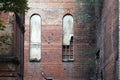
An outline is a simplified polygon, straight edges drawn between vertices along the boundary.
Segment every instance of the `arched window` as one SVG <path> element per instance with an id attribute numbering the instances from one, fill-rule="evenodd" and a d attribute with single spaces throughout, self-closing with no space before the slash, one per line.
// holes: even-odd
<path id="1" fill-rule="evenodd" d="M 41 57 L 41 17 L 40 16 L 36 14 L 37 15 L 33 15 L 30 20 L 30 61 L 40 61 Z"/>
<path id="2" fill-rule="evenodd" d="M 63 32 L 62 30 L 63 36 L 63 46 L 62 51 L 63 49 L 62 57 L 63 61 L 73 61 L 74 60 L 73 55 L 73 43 L 74 29 L 74 21 L 72 16 L 70 15 L 65 15 L 63 18 Z"/>

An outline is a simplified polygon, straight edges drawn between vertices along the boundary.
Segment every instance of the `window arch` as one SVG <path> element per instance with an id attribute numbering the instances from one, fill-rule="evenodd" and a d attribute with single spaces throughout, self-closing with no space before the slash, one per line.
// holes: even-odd
<path id="1" fill-rule="evenodd" d="M 30 61 L 40 61 L 41 57 L 41 19 L 40 15 L 36 14 L 35 14 L 31 16 L 30 23 Z"/>
<path id="2" fill-rule="evenodd" d="M 74 23 L 73 16 L 69 14 L 68 14 L 64 16 L 63 19 L 63 30 L 62 31 L 63 35 L 62 33 L 63 37 L 63 49 L 62 47 L 63 52 L 62 57 L 63 61 L 73 61 L 74 60 L 73 55 L 73 43 L 74 29 Z"/>

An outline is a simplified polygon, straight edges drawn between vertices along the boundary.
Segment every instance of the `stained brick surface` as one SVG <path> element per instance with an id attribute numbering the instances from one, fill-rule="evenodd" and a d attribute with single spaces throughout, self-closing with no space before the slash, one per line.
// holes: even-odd
<path id="1" fill-rule="evenodd" d="M 85 75 L 87 74 L 85 74 L 87 70 L 86 67 L 89 65 L 82 63 L 87 60 L 89 59 L 86 57 L 80 56 L 82 55 L 81 51 L 86 49 L 87 47 L 87 50 L 91 48 L 90 44 L 89 44 L 91 40 L 90 40 L 88 35 L 92 33 L 92 31 L 90 31 L 88 32 L 86 28 L 83 26 L 77 23 L 76 16 L 76 12 L 75 12 L 77 3 L 73 0 L 34 0 L 29 0 L 28 3 L 28 4 L 30 8 L 26 13 L 25 18 L 25 30 L 24 57 L 24 80 L 43 80 L 43 76 L 41 74 L 43 71 L 46 75 L 46 77 L 53 77 L 54 80 L 88 80 L 88 79 Z M 38 14 L 41 16 L 42 22 L 42 40 L 42 45 L 41 51 L 42 49 L 41 55 L 42 57 L 40 62 L 29 62 L 29 42 L 30 30 L 29 32 L 30 24 L 30 17 L 34 14 Z M 63 16 L 66 14 L 70 14 L 73 16 L 74 20 L 74 57 L 75 61 L 73 62 L 62 62 L 62 22 Z M 94 34 L 94 31 L 93 32 Z"/>
<path id="2" fill-rule="evenodd" d="M 106 0 L 104 0 L 103 3 L 102 8 L 101 23 L 100 23 L 98 28 L 98 32 L 100 32 L 98 36 L 98 45 L 100 49 L 100 70 L 103 71 L 103 78 L 106 80 L 117 80 L 117 70 L 118 70 L 116 62 L 117 62 L 117 57 L 118 47 L 117 49 L 118 43 L 117 44 L 118 38 L 118 25 L 117 27 L 118 23 L 118 7 L 117 9 L 118 5 L 117 2 L 119 1 L 115 0 L 110 0 L 109 2 Z"/>
<path id="3" fill-rule="evenodd" d="M 10 16 L 10 14 L 8 13 L 4 13 L 0 15 L 0 19 L 3 20 L 3 23 L 8 26 L 11 26 L 9 20 L 13 19 L 13 32 L 7 28 L 6 32 L 11 32 L 9 33 L 13 35 L 13 42 L 12 51 L 10 51 L 6 54 L 16 56 L 20 62 L 20 63 L 17 67 L 15 74 L 17 74 L 17 77 L 12 78 L 4 77 L 0 77 L 0 80 L 44 80 L 42 75 L 44 75 L 47 77 L 53 77 L 53 80 L 90 80 L 90 76 L 92 76 L 92 70 L 89 69 L 89 64 L 83 63 L 90 60 L 89 56 L 91 56 L 92 49 L 91 45 L 93 46 L 95 45 L 94 38 L 96 38 L 92 35 L 95 35 L 95 28 L 88 30 L 84 25 L 80 24 L 77 23 L 76 14 L 75 10 L 76 10 L 78 4 L 73 0 L 28 0 L 28 5 L 30 9 L 25 14 L 25 33 L 23 37 L 23 34 L 24 30 L 16 19 L 15 16 Z M 117 79 L 116 74 L 117 76 L 116 68 L 117 52 L 117 48 L 118 44 L 116 40 L 118 39 L 117 36 L 118 32 L 117 27 L 117 14 L 118 10 L 117 9 L 118 3 L 117 5 L 117 0 L 113 0 L 107 1 L 109 0 L 103 0 L 103 3 L 101 11 L 102 11 L 101 20 L 98 25 L 97 28 L 97 48 L 100 49 L 100 55 L 99 74 L 102 70 L 103 74 L 103 78 L 106 80 L 113 80 Z M 29 48 L 30 28 L 30 17 L 35 14 L 39 14 L 42 20 L 42 28 L 41 41 L 42 39 L 41 50 L 42 50 L 41 55 L 42 57 L 40 62 L 29 62 Z M 73 16 L 74 20 L 74 41 L 73 45 L 74 49 L 74 62 L 62 62 L 62 22 L 63 16 L 66 14 L 70 14 Z M 11 68 L 10 63 L 6 63 L 0 62 L 1 66 L 0 67 L 1 71 L 3 69 L 16 69 L 13 67 Z M 0 75 L 6 74 L 4 70 L 3 72 L 0 72 Z M 81 4 L 79 4 L 80 8 Z M 20 21 L 24 21 L 23 19 Z M 24 54 L 23 56 L 23 52 L 24 50 Z M 24 46 L 23 44 L 24 41 Z M 24 60 L 24 65 L 23 63 Z M 24 73 L 23 71 L 24 68 Z M 101 77 L 100 75 L 99 78 Z"/>

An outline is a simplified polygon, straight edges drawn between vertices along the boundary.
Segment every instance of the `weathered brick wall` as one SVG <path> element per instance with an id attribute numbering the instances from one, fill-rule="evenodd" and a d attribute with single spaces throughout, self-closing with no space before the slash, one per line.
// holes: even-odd
<path id="1" fill-rule="evenodd" d="M 100 50 L 100 73 L 102 70 L 103 76 L 103 78 L 106 80 L 115 80 L 118 78 L 114 75 L 117 75 L 116 72 L 117 74 L 116 70 L 117 72 L 116 67 L 116 62 L 118 55 L 117 57 L 118 51 L 118 25 L 118 3 L 117 5 L 118 0 L 109 0 L 111 1 L 104 0 L 101 9 L 102 7 L 101 17 L 101 21 L 99 23 L 98 28 L 97 26 L 98 32 L 97 38 L 98 40 L 97 45 Z"/>
<path id="2" fill-rule="evenodd" d="M 3 55 L 12 55 L 10 54 L 14 52 L 12 52 L 13 45 L 11 45 L 12 41 L 11 39 L 14 37 L 12 36 L 13 30 L 13 24 L 10 23 L 10 20 L 12 16 L 12 14 L 7 12 L 5 13 L 3 12 L 2 14 L 1 12 L 0 19 L 3 23 L 4 26 L 5 24 L 6 28 L 3 29 L 5 30 L 0 30 L 0 54 Z M 5 39 L 5 40 L 4 41 L 4 39 Z"/>
<path id="3" fill-rule="evenodd" d="M 24 60 L 24 53 L 23 55 L 24 51 L 24 23 L 23 25 L 24 20 L 24 16 L 20 15 L 22 16 L 18 16 L 17 14 L 15 15 L 14 16 L 14 35 L 13 33 L 14 41 L 13 39 L 14 44 L 13 42 L 14 46 L 13 51 L 14 51 L 14 55 L 18 60 L 19 61 L 15 64 L 17 64 L 16 69 L 16 79 L 18 80 L 22 80 L 23 78 L 23 72 L 24 62 L 23 64 Z"/>
<path id="4" fill-rule="evenodd" d="M 23 44 L 24 40 L 24 29 L 22 25 L 19 23 L 23 21 L 23 18 L 22 20 L 17 18 L 15 14 L 10 12 L 5 12 L 7 13 L 2 13 L 0 16 L 0 20 L 2 20 L 4 25 L 6 26 L 5 30 L 1 31 L 0 32 L 0 36 L 7 36 L 3 34 L 6 34 L 12 38 L 7 37 L 9 38 L 5 38 L 5 40 L 8 40 L 10 44 L 5 44 L 1 46 L 0 44 L 0 49 L 2 46 L 3 50 L 0 50 L 0 52 L 3 52 L 0 55 L 0 65 L 1 63 L 0 70 L 0 80 L 22 80 L 23 68 L 23 51 L 24 51 L 23 49 L 24 45 L 23 47 L 24 43 Z"/>
<path id="5" fill-rule="evenodd" d="M 88 27 L 83 27 L 85 26 L 77 23 L 75 8 L 77 3 L 74 2 L 74 0 L 33 0 L 29 0 L 28 3 L 28 5 L 30 8 L 27 13 L 26 11 L 25 20 L 25 32 L 24 51 L 24 80 L 43 80 L 42 72 L 44 72 L 48 78 L 50 75 L 55 80 L 88 80 L 92 74 L 90 69 L 88 69 L 90 59 L 89 57 L 92 49 L 91 48 L 91 40 L 93 40 L 93 39 L 90 35 L 90 34 L 94 35 L 95 28 L 90 30 L 86 28 Z M 29 48 L 30 24 L 30 17 L 34 14 L 38 14 L 41 16 L 42 22 L 42 43 L 41 48 L 42 50 L 41 55 L 42 57 L 40 62 L 31 62 L 29 61 L 29 57 L 30 51 L 29 53 Z M 73 62 L 62 62 L 62 22 L 63 16 L 66 14 L 70 14 L 73 16 L 74 20 L 74 57 L 75 61 Z M 88 61 L 88 63 L 85 62 Z"/>

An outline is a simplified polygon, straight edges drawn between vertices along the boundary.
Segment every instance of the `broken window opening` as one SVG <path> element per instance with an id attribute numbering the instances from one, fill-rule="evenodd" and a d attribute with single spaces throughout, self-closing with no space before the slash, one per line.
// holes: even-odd
<path id="1" fill-rule="evenodd" d="M 73 36 L 72 36 L 70 41 L 70 45 L 63 45 L 63 53 L 62 57 L 63 61 L 74 61 L 73 50 Z"/>
<path id="2" fill-rule="evenodd" d="M 68 14 L 69 15 L 65 15 L 63 18 L 63 42 L 62 51 L 63 49 L 62 53 L 63 51 L 62 56 L 62 60 L 65 61 L 74 61 L 73 50 L 73 40 L 74 32 L 74 27 L 73 29 L 74 25 L 73 17 L 72 16 Z"/>

